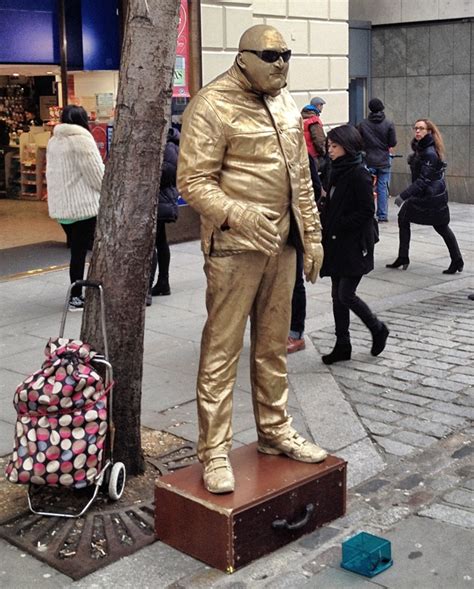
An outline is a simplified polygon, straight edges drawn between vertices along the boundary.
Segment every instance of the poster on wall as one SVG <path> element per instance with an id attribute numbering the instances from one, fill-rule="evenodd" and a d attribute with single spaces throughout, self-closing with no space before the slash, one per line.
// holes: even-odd
<path id="1" fill-rule="evenodd" d="M 179 15 L 178 33 L 176 53 L 176 58 L 173 83 L 173 97 L 189 97 L 188 67 L 189 61 L 189 30 L 188 7 L 187 0 L 181 0 Z"/>
<path id="2" fill-rule="evenodd" d="M 114 97 L 113 93 L 100 93 L 96 95 L 96 107 L 97 117 L 101 119 L 107 118 L 111 118 L 113 114 L 114 102 Z"/>

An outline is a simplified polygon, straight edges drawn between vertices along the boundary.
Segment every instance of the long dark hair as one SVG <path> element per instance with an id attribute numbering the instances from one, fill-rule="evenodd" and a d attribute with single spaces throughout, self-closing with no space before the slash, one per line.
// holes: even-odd
<path id="1" fill-rule="evenodd" d="M 341 146 L 347 154 L 354 156 L 363 150 L 363 140 L 358 130 L 353 125 L 342 125 L 330 130 L 327 135 L 328 140 Z"/>
<path id="2" fill-rule="evenodd" d="M 83 107 L 74 105 L 66 105 L 63 109 L 61 117 L 61 123 L 74 124 L 78 125 L 90 131 L 88 120 L 87 112 Z"/>

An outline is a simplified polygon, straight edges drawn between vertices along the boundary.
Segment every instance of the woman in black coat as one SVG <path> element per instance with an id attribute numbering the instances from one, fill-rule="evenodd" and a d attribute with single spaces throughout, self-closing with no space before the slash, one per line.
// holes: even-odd
<path id="1" fill-rule="evenodd" d="M 151 305 L 151 296 L 165 296 L 171 294 L 169 282 L 170 250 L 166 233 L 166 223 L 175 222 L 178 217 L 178 205 L 179 193 L 176 186 L 176 179 L 180 134 L 173 126 L 169 128 L 164 153 L 161 173 L 157 219 L 156 248 L 153 255 L 150 280 L 150 292 L 147 298 L 147 306 Z M 157 266 L 158 268 L 158 276 L 156 284 L 152 286 Z"/>
<path id="2" fill-rule="evenodd" d="M 360 134 L 355 127 L 344 125 L 333 129 L 327 134 L 329 158 L 332 162 L 327 195 L 322 206 L 321 214 L 324 254 L 324 259 L 320 274 L 331 277 L 333 308 L 335 324 L 336 344 L 331 353 L 322 357 L 323 362 L 327 364 L 350 359 L 352 350 L 349 331 L 350 319 L 350 311 L 354 312 L 372 333 L 372 355 L 376 356 L 384 350 L 389 331 L 387 327 L 356 294 L 356 290 L 363 276 L 374 268 L 374 245 L 378 238 L 378 233 L 372 187 L 371 175 L 362 163 L 362 154 L 363 142 Z"/>
<path id="3" fill-rule="evenodd" d="M 415 137 L 412 142 L 413 153 L 408 157 L 412 178 L 412 184 L 395 199 L 395 204 L 401 206 L 398 217 L 399 231 L 399 251 L 397 259 L 385 267 L 407 269 L 409 264 L 410 223 L 430 225 L 442 236 L 449 250 L 451 261 L 449 268 L 443 271 L 444 275 L 463 271 L 464 262 L 455 236 L 449 226 L 450 216 L 448 205 L 448 197 L 444 175 L 446 165 L 443 161 L 444 153 L 444 144 L 439 130 L 435 124 L 428 119 L 418 119 L 414 126 Z"/>

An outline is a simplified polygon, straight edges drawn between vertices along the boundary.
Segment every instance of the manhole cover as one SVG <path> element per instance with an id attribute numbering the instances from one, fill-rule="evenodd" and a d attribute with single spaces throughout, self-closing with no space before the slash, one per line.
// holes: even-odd
<path id="1" fill-rule="evenodd" d="M 0 524 L 0 536 L 12 544 L 41 560 L 75 580 L 79 579 L 123 557 L 131 554 L 155 541 L 153 493 L 155 477 L 189 464 L 194 461 L 196 453 L 195 446 L 189 442 L 155 458 L 147 457 L 148 466 L 146 475 L 131 479 L 126 487 L 128 492 L 121 501 L 111 505 L 101 493 L 83 518 L 73 519 L 38 516 L 26 511 Z M 74 498 L 68 497 L 68 490 L 46 489 L 44 509 L 50 506 L 53 511 L 60 509 L 62 504 L 85 499 L 78 492 L 74 493 Z"/>

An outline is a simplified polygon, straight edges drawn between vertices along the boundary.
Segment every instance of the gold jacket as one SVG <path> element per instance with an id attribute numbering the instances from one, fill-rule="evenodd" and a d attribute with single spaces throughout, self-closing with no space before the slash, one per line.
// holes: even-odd
<path id="1" fill-rule="evenodd" d="M 284 247 L 292 224 L 294 244 L 302 249 L 304 232 L 310 233 L 313 240 L 319 243 L 321 239 L 319 215 L 316 209 L 300 112 L 288 91 L 284 88 L 276 98 L 256 93 L 236 63 L 231 68 L 199 91 L 185 110 L 181 135 L 177 179 L 178 188 L 184 198 L 201 216 L 201 230 L 202 248 L 205 254 L 223 255 L 256 249 L 247 239 L 233 230 L 222 230 L 232 203 L 238 201 L 268 208 L 281 214 L 277 223 Z"/>

